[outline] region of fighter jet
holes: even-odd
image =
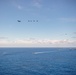
[[[18,20],[16,21],[20,22],[22,21]]]

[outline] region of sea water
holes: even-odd
[[[0,48],[0,75],[76,75],[76,48]]]

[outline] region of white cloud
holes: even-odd
[[[20,3],[15,0],[13,0],[11,1],[14,7],[20,10],[24,9],[23,8],[23,7]]]
[[[21,10],[23,7],[21,5],[17,5],[17,8]]]
[[[33,5],[34,6],[38,8],[40,8],[42,6],[41,1],[43,0],[34,0],[32,1]]]
[[[14,46],[20,47],[18,46],[25,47],[37,47],[35,46],[39,47],[37,46],[42,47],[40,46],[44,47],[48,47],[46,46],[51,47],[59,47],[70,46],[68,47],[72,46],[76,46],[76,41],[70,40],[57,40],[43,39],[18,39],[13,41],[9,40],[0,40],[0,47],[3,46],[9,46],[10,48],[10,46],[14,47],[12,46],[16,47]]]

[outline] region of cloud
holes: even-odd
[[[76,18],[60,18],[61,21],[72,22],[76,22]]]
[[[14,46],[19,47],[48,47],[46,46],[51,47],[59,47],[70,46],[68,47],[72,46],[76,46],[76,41],[70,40],[57,40],[43,39],[38,39],[32,38],[34,39],[28,38],[30,39],[18,39],[13,41],[11,40],[0,40],[0,46],[9,46],[10,48],[10,46],[14,47],[12,46],[16,47]]]
[[[38,8],[40,8],[42,6],[41,1],[43,0],[32,0],[33,6],[34,6]]]
[[[18,9],[21,10],[23,9],[23,7],[20,3],[15,0],[13,0],[11,1],[13,6]]]
[[[17,5],[17,7],[20,11],[23,7],[21,5]]]

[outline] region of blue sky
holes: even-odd
[[[0,47],[75,47],[76,45],[76,0],[1,0],[0,3]],[[21,20],[21,22],[17,22],[17,20]],[[30,20],[33,22],[28,22],[28,20]],[[35,20],[35,21],[34,23],[33,20]],[[38,22],[36,22],[37,21],[38,19]]]

